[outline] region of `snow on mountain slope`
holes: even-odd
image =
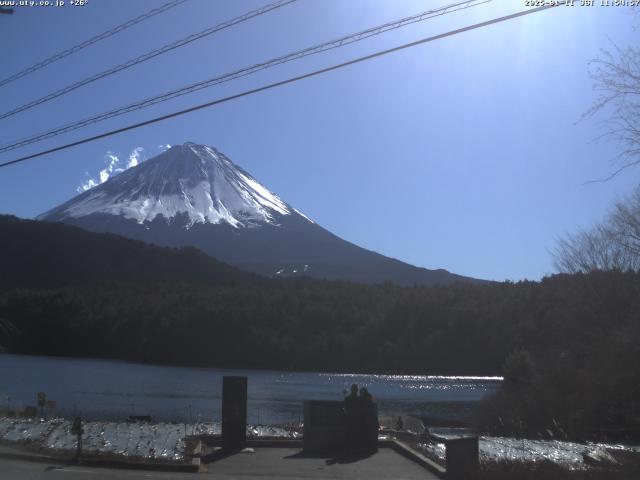
[[[39,220],[58,221],[100,233],[110,233],[162,246],[176,247],[193,246],[217,259],[245,270],[269,276],[303,276],[371,283],[390,281],[403,285],[447,283],[470,280],[443,270],[429,270],[404,263],[350,243],[318,225],[286,203],[221,153],[211,147],[188,143],[172,147],[165,152],[125,171],[39,216]]]
[[[276,214],[285,215],[300,214],[239,167],[234,164],[224,155],[211,147],[186,143],[171,148],[162,154],[122,173],[99,186],[93,188],[64,204],[38,217],[40,219],[53,219],[78,218],[98,213],[116,215],[142,223],[152,221],[159,215],[168,220],[185,213],[188,219],[187,229],[197,223],[228,224],[235,228],[249,228],[264,224],[276,224]]]

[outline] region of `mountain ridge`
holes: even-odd
[[[111,233],[163,246],[193,246],[218,259],[242,269],[268,276],[303,276],[368,283],[382,283],[388,281],[402,285],[426,285],[478,280],[454,274],[443,269],[431,270],[414,266],[360,247],[335,235],[296,210],[215,148],[189,142],[171,148],[165,152],[136,166],[81,194],[39,216],[38,220],[59,221],[100,233]]]
[[[259,283],[262,277],[245,272],[217,260],[193,247],[171,248],[157,246],[107,233],[101,234],[56,222],[46,222],[23,219],[8,215],[0,215],[0,289],[27,288],[56,288],[74,285],[79,286],[95,285],[168,283],[175,284],[186,283],[214,286],[238,286]]]

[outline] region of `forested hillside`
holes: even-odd
[[[52,288],[70,285],[104,285],[125,283],[140,284],[152,282],[186,282],[213,285],[233,285],[259,280],[256,275],[246,273],[212,258],[194,248],[162,248],[110,234],[98,234],[57,223],[30,221],[0,214],[0,290],[21,287]]]

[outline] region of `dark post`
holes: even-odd
[[[82,422],[80,417],[75,417],[71,430],[71,433],[77,435],[77,442],[76,463],[77,461],[79,464],[82,447],[82,434],[84,433],[84,429],[82,427]]]
[[[247,392],[247,377],[228,376],[224,376],[223,381],[222,404],[222,446],[224,450],[236,450],[244,448],[246,443]]]
[[[37,404],[39,409],[39,413],[40,417],[44,417],[44,409],[46,402],[46,396],[45,392],[38,392],[37,397]]]

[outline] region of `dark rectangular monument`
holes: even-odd
[[[366,422],[357,427],[360,431],[357,438],[358,445],[349,446],[345,444],[347,433],[347,420],[344,401],[310,400],[304,400],[303,450],[307,452],[333,452],[351,448],[371,453],[377,451],[378,432],[377,427],[377,403],[372,404],[373,412],[376,422],[375,428],[371,423],[367,426]]]
[[[247,377],[229,376],[223,376],[222,405],[222,446],[224,450],[236,450],[244,448],[246,444],[247,395]]]
[[[476,436],[467,436],[469,437],[449,438],[445,440],[446,463],[447,479],[456,480],[467,480],[476,478],[478,474],[479,464],[479,438]]]
[[[345,428],[344,405],[344,401],[334,401],[304,400],[304,406],[303,449],[307,452],[311,452],[332,451],[342,449],[344,445],[345,437]]]

